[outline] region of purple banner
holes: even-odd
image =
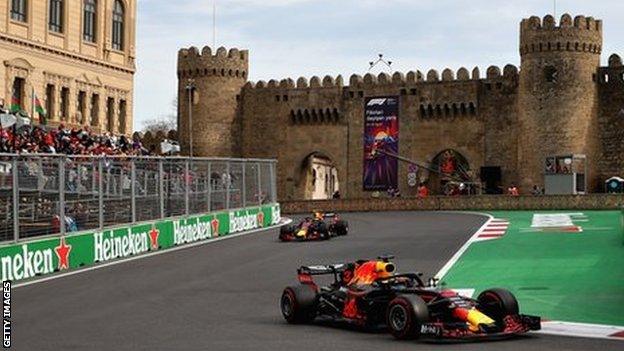
[[[398,186],[398,161],[396,157],[391,157],[398,154],[399,123],[398,119],[399,109],[399,98],[396,96],[365,98],[364,143],[363,190],[368,191],[387,190],[390,188],[396,189]]]

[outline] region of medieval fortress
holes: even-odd
[[[400,155],[431,165],[444,152],[451,150],[464,160],[467,172],[477,180],[482,167],[501,167],[501,185],[518,184],[522,192],[528,192],[533,185],[544,186],[544,160],[549,156],[579,154],[587,156],[589,191],[601,191],[605,178],[624,174],[624,66],[620,57],[614,54],[610,56],[606,68],[600,65],[602,46],[602,21],[589,17],[564,14],[558,24],[553,16],[533,17],[521,20],[519,48],[521,66],[489,67],[483,75],[479,68],[422,72],[412,71],[406,73],[353,75],[347,80],[342,77],[319,77],[249,82],[249,51],[220,48],[214,53],[209,47],[182,49],[178,55],[179,132],[183,149],[189,150],[189,129],[193,132],[194,155],[206,156],[276,158],[278,162],[278,194],[281,200],[310,198],[310,188],[326,180],[310,167],[315,158],[331,162],[343,198],[371,197],[362,187],[364,112],[364,101],[366,97],[399,96]],[[415,194],[415,188],[407,185],[408,165],[400,162],[398,171],[399,187],[403,194]],[[436,175],[421,169],[418,177],[435,189]],[[189,93],[191,97],[192,128],[189,128]]]

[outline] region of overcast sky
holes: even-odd
[[[332,75],[342,74],[346,82],[352,73],[365,74],[368,69],[368,62],[376,59],[378,53],[384,53],[396,71],[439,69],[480,66],[482,74],[489,65],[519,64],[518,31],[520,19],[533,15],[553,14],[553,0],[250,0],[217,0],[217,46],[234,47],[250,50],[250,81],[262,80]],[[141,130],[143,121],[171,113],[177,85],[176,58],[178,49],[183,47],[212,45],[213,32],[212,13],[214,0],[138,0],[137,70],[135,85],[134,127]],[[602,62],[612,53],[624,54],[624,0],[557,0],[557,21],[562,13],[581,14],[603,20],[604,40]]]

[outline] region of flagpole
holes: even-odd
[[[35,115],[35,91],[34,84],[32,85],[31,108],[31,124],[33,123]]]
[[[216,20],[217,2],[217,0],[213,0],[213,50],[216,50],[216,33],[217,27]]]

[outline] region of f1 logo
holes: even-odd
[[[367,106],[383,105],[386,103],[387,99],[385,98],[379,98],[375,99],[371,99],[368,103]]]

